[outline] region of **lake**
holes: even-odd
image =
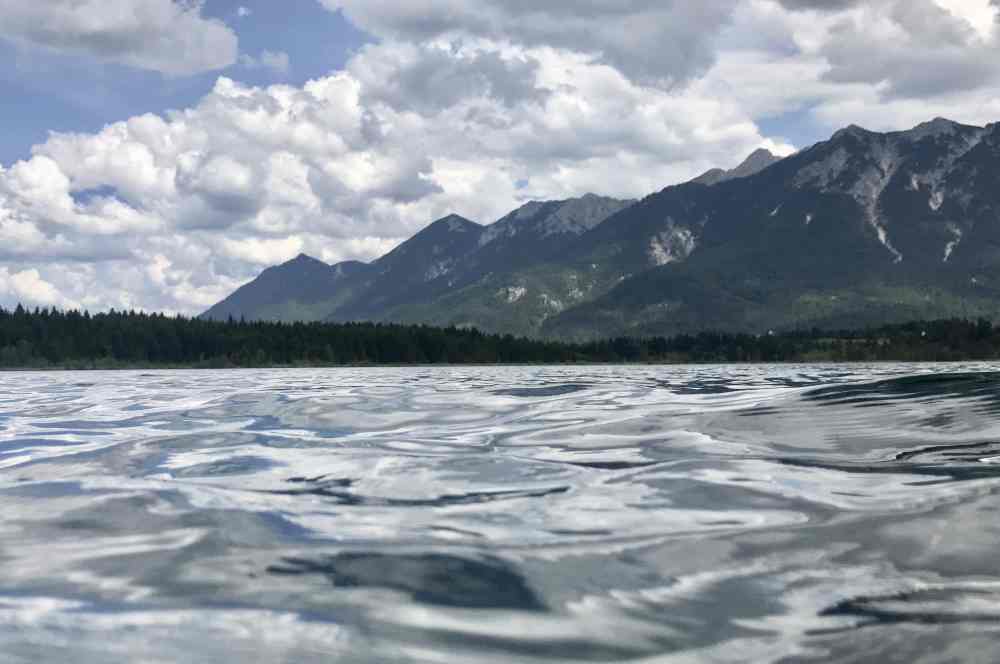
[[[213,371],[0,373],[0,662],[429,662],[600,662],[999,661],[1000,641],[1000,378],[993,364],[955,365],[488,367]]]

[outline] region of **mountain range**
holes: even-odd
[[[388,321],[477,327],[488,331],[577,340],[602,336],[670,334],[708,329],[761,333],[778,329],[860,327],[922,318],[1000,316],[1000,123],[978,128],[939,118],[905,131],[878,133],[851,125],[822,142],[782,159],[760,149],[734,170],[714,169],[689,182],[671,186],[636,202],[589,195],[570,200],[530,202],[486,227],[455,215],[436,221],[386,255],[370,263],[348,262],[330,266],[304,255],[268,270],[209,310],[203,317],[277,320]]]

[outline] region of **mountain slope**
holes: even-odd
[[[999,315],[996,284],[1000,283],[1000,230],[997,223],[1000,210],[1000,129],[972,127],[938,119],[909,131],[881,134],[850,126],[829,140],[788,158],[755,175],[706,187],[693,183],[663,190],[620,215],[614,245],[607,249],[608,234],[600,226],[590,238],[589,253],[619,267],[656,264],[651,270],[638,270],[606,294],[546,322],[544,334],[579,338],[602,334],[672,333],[709,327],[760,332],[779,327],[865,325],[918,317]]]
[[[570,243],[614,214],[631,205],[633,201],[613,199],[589,194],[576,199],[530,202],[491,225],[479,228],[475,245],[463,242],[461,251],[450,253],[447,263],[434,270],[436,278],[410,288],[404,296],[389,299],[378,296],[378,287],[366,292],[358,306],[348,304],[331,315],[331,320],[367,319],[445,325],[473,326],[496,331],[524,334],[535,330],[553,311],[553,300],[547,299],[546,292],[579,288],[575,283],[561,281],[561,276],[544,272],[535,275],[534,268],[558,257]],[[559,282],[550,287],[531,286],[536,277],[546,282]],[[425,268],[410,267],[410,280],[416,280]]]
[[[350,297],[352,286],[370,270],[369,266],[363,263],[350,261],[331,266],[314,258],[301,254],[296,258],[281,265],[265,269],[260,275],[202,314],[203,318],[215,320],[237,319],[277,321],[289,321],[293,320],[312,321],[322,320],[345,299]]]
[[[304,254],[284,264],[266,269],[259,276],[204,313],[201,317],[218,320],[232,317],[236,319],[285,321],[348,320],[376,318],[379,310],[395,302],[414,298],[425,292],[433,292],[433,284],[448,274],[456,262],[478,246],[478,238],[484,228],[455,214],[433,223],[386,255],[370,264],[350,261],[331,266]],[[341,316],[334,316],[340,310],[348,312]]]
[[[358,287],[356,295],[328,314],[328,320],[339,321],[364,320],[391,320],[386,314],[396,306],[429,298],[452,287],[460,263],[478,248],[484,227],[458,215],[450,215],[434,222],[384,256],[370,264],[370,269],[364,276],[366,281]]]
[[[481,239],[480,246],[475,255],[475,266],[482,270],[507,270],[558,256],[565,249],[568,238],[574,238],[587,232],[618,212],[632,205],[634,201],[609,198],[588,194],[580,198],[557,201],[531,202],[519,208],[487,228]]]

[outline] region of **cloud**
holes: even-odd
[[[252,15],[252,11],[248,8],[244,6],[239,6],[236,11],[237,17],[242,18],[248,17],[248,16]]]
[[[793,11],[808,10],[827,12],[836,12],[862,4],[862,0],[777,0],[781,5],[786,8]]]
[[[102,62],[108,62],[180,76],[225,68],[237,61],[238,37],[223,22],[202,16],[202,1],[175,0],[0,0],[0,37],[24,48],[38,48],[69,55],[90,57]]]
[[[459,104],[465,99],[485,96],[500,101],[506,106],[542,100],[549,91],[538,86],[539,61],[521,51],[500,52],[493,45],[460,47],[447,44],[415,45],[403,43],[365,48],[365,56],[351,61],[348,70],[362,85],[367,99],[384,103],[396,108],[430,113]]]
[[[42,306],[66,308],[78,308],[80,304],[62,296],[52,284],[42,279],[37,269],[27,269],[20,272],[12,272],[5,267],[0,267],[0,295],[11,301],[16,301],[27,306]]]
[[[278,74],[287,74],[290,70],[290,58],[288,54],[282,51],[273,51],[263,50],[257,58],[245,54],[240,56],[239,61],[241,65],[250,69],[255,69],[264,68]]]
[[[222,239],[222,249],[226,254],[234,258],[262,266],[267,266],[281,263],[290,260],[304,250],[304,243],[301,237],[290,237],[288,238],[273,238],[269,239],[247,238],[242,240]]]
[[[350,20],[363,29],[390,41],[420,43],[444,39],[480,38],[530,47],[550,47],[583,53],[616,68],[634,80],[669,85],[685,82],[707,70],[715,60],[715,37],[728,21],[739,0],[714,0],[710,2],[692,2],[686,0],[551,0],[542,3],[531,0],[430,0],[420,3],[397,0],[320,0],[329,10],[342,10]]]
[[[819,51],[831,66],[824,75],[828,80],[839,83],[865,83],[879,86],[886,97],[926,98],[963,90],[975,90],[1000,81],[1000,48],[993,40],[985,41],[966,15],[957,14],[932,0],[897,0],[869,5],[837,22],[831,27],[828,40]]]

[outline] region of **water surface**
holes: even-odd
[[[501,367],[168,372],[0,373],[0,662],[23,662],[580,662],[1000,661],[1000,376],[991,364],[743,367]]]

